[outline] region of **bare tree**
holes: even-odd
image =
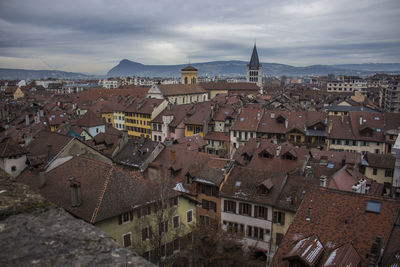
[[[133,241],[134,248],[142,252],[143,256],[158,265],[164,265],[174,260],[174,251],[179,250],[180,244],[180,238],[183,237],[188,230],[185,224],[181,223],[177,215],[178,207],[178,198],[180,193],[173,190],[174,184],[172,180],[165,175],[160,175],[158,178],[152,181],[149,180],[146,186],[143,190],[144,199],[143,204],[134,209],[139,219],[135,226],[134,232],[140,233],[140,237]]]

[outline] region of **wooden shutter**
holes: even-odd
[[[118,216],[118,223],[121,224],[122,224],[122,217],[123,215],[122,214]]]
[[[239,205],[239,214],[243,214],[243,203],[240,202]]]
[[[254,208],[254,217],[258,217],[258,206],[255,205]]]
[[[133,211],[130,211],[129,213],[130,221],[133,221]]]
[[[285,213],[281,213],[281,222],[283,226],[285,223]]]

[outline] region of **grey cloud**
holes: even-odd
[[[248,60],[254,40],[256,38],[261,60],[265,62],[272,61],[296,65],[338,63],[361,63],[367,61],[381,61],[400,62],[400,56],[400,2],[396,0],[377,1],[369,0],[347,1],[343,0],[331,1],[327,0],[241,1],[183,1],[179,0],[163,1],[149,0],[145,1],[77,0],[66,1],[38,0],[0,1],[0,56],[15,57],[41,57],[58,62],[50,62],[57,65],[76,66],[85,60],[87,66],[104,63],[104,74],[110,63],[126,58],[148,64],[166,64],[185,63],[181,60],[201,61],[235,59]],[[98,67],[92,69],[98,71]]]

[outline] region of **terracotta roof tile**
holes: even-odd
[[[341,191],[318,187],[314,187],[308,191],[299,208],[295,217],[279,247],[272,261],[272,266],[289,266],[289,262],[283,258],[293,249],[299,239],[313,235],[317,235],[327,254],[323,256],[316,266],[322,266],[332,251],[341,246],[351,243],[358,254],[361,258],[361,266],[367,266],[370,259],[371,247],[378,236],[382,241],[382,245],[386,244],[400,205],[400,201],[386,198]],[[373,203],[380,209],[375,212],[367,210],[367,203]]]

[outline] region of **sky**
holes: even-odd
[[[221,60],[249,60],[255,41],[261,62],[270,62],[301,66],[317,64],[382,63],[400,63],[400,0],[394,0],[254,0],[245,1],[221,0],[184,1],[176,0],[122,0],[0,0],[0,68],[43,69],[51,69],[101,75],[105,73],[123,59],[127,59],[144,64],[163,65],[194,63]]]

